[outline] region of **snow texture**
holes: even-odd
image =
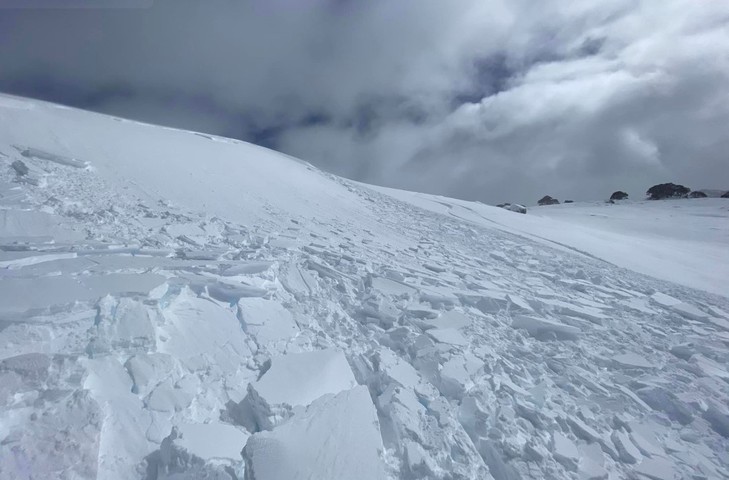
[[[729,223],[728,200],[593,203],[546,206],[523,215],[478,203],[364,185],[321,172],[307,163],[239,141],[149,125],[0,94],[0,478],[245,480],[326,479],[448,480],[729,478]]]

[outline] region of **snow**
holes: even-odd
[[[232,425],[217,423],[202,424],[196,423],[183,423],[177,427],[178,435],[174,442],[178,447],[206,461],[221,460],[234,463],[240,460],[241,452],[247,441],[249,435]]]
[[[650,458],[642,461],[635,469],[636,472],[652,480],[674,480],[676,477],[674,464],[669,459],[661,458]]]
[[[569,470],[575,470],[579,457],[579,453],[576,445],[570,439],[560,432],[554,432],[552,438],[552,448],[555,459],[562,464]]]
[[[729,297],[724,286],[729,260],[729,251],[726,246],[729,229],[729,214],[725,199],[705,199],[700,202],[686,202],[679,200],[628,202],[612,205],[601,203],[570,204],[531,208],[527,215],[514,215],[504,210],[477,203],[426,194],[369,186],[374,190],[431,211],[455,217],[485,227],[522,235],[546,244],[580,252],[647,275]]]
[[[304,162],[238,141],[137,123],[0,94],[0,459],[0,478],[44,478],[103,479],[290,478],[475,479],[729,478],[729,303],[725,287],[729,263],[729,204],[726,200],[590,203],[531,208],[525,216],[483,204],[363,185],[322,172]]]
[[[548,319],[531,317],[530,316],[518,315],[512,320],[512,327],[519,329],[525,329],[529,334],[538,338],[549,333],[555,333],[558,337],[569,338],[577,338],[581,332],[579,328],[572,326],[562,324]]]
[[[335,394],[352,388],[357,385],[356,381],[346,359],[341,351],[330,349],[321,351],[294,353],[272,358],[270,367],[259,380],[249,385],[248,395],[244,401],[243,408],[249,408],[256,419],[259,428],[270,429],[290,415],[290,407],[307,406],[324,394]],[[310,372],[316,372],[316,376],[312,376]]]
[[[379,432],[376,412],[366,388],[362,386],[333,395],[328,395],[312,403],[307,409],[273,431],[256,433],[249,438],[244,450],[248,477],[258,480],[302,479],[336,480],[347,479],[377,480],[385,478],[384,466],[380,458],[382,443]]]
[[[628,368],[651,369],[656,367],[647,360],[641,356],[637,354],[633,353],[626,353],[624,354],[620,354],[613,357],[614,362],[621,367]]]

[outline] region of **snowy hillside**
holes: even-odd
[[[727,205],[723,200],[548,207],[521,215],[476,203],[366,186],[326,174],[303,162],[238,141],[152,126],[13,97],[0,96],[0,479],[328,479],[729,478],[729,302],[722,287],[729,276]]]

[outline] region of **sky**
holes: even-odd
[[[242,139],[296,156],[332,173],[365,182],[492,203],[517,202],[532,205],[544,195],[573,200],[600,200],[621,189],[640,199],[653,184],[675,181],[691,188],[729,189],[729,0],[271,0],[251,1],[233,0],[0,0],[0,91],[144,121]]]

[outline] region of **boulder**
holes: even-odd
[[[551,196],[547,195],[538,201],[538,205],[542,206],[559,204],[560,203],[558,199],[552,198]]]
[[[616,191],[610,196],[610,200],[623,200],[628,199],[628,195],[626,192],[620,191]]]

